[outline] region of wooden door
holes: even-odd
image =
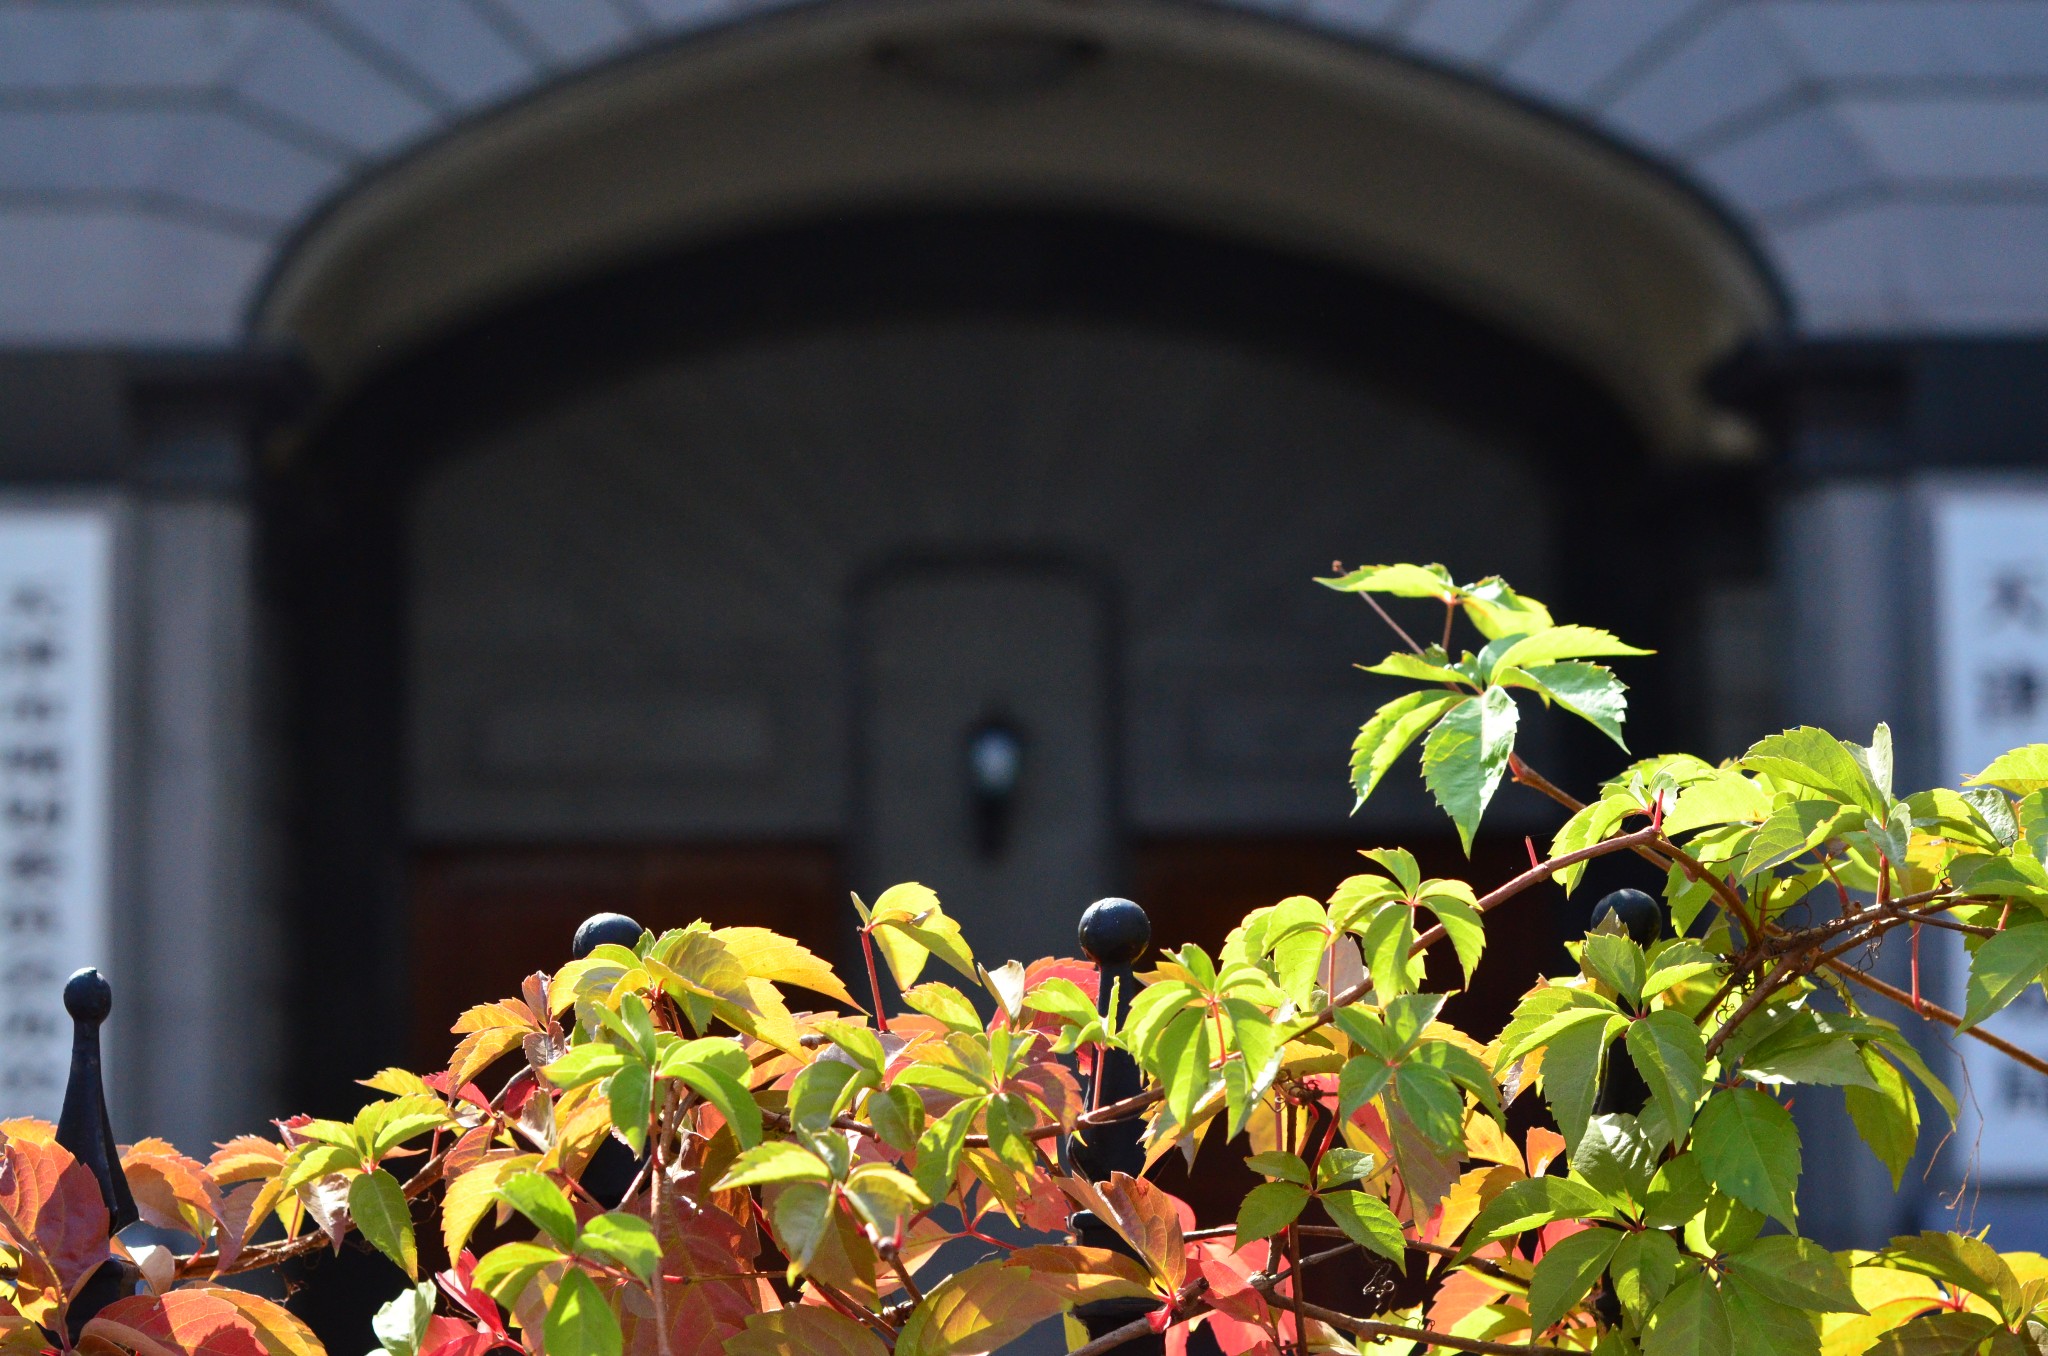
[[[701,918],[716,925],[760,925],[796,938],[828,958],[837,959],[851,919],[836,848],[822,843],[693,845],[444,846],[422,850],[415,859],[414,883],[412,1068],[443,1068],[455,1041],[449,1026],[465,1007],[516,994],[525,975],[564,964],[576,926],[593,912],[624,912],[656,932]]]

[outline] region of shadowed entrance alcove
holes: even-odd
[[[303,1101],[330,1110],[352,1076],[400,1057],[469,992],[559,957],[566,923],[598,901],[631,904],[651,922],[756,917],[835,948],[847,889],[927,874],[995,959],[1054,946],[1090,893],[1139,890],[1170,935],[1202,932],[1267,891],[1325,893],[1364,845],[1442,833],[1420,794],[1390,794],[1349,820],[1343,749],[1376,690],[1347,667],[1386,648],[1363,609],[1308,582],[1335,557],[1442,559],[1465,574],[1498,570],[1592,622],[1615,622],[1656,571],[1614,568],[1615,542],[1641,503],[1677,500],[1695,521],[1645,549],[1665,572],[1745,531],[1718,507],[1755,435],[1700,394],[1711,364],[1778,325],[1776,293],[1739,236],[1693,193],[1622,151],[1461,80],[1264,21],[1183,5],[824,4],[620,62],[454,131],[335,202],[279,264],[254,325],[302,346],[325,383],[319,416],[275,456],[265,489],[268,577],[281,646],[294,824],[288,867],[303,992],[342,972],[356,985],[350,1022],[310,1007],[296,1035]],[[977,839],[970,737],[999,726],[1017,737],[1012,832],[993,855]],[[1535,914],[1511,961],[1540,962],[1547,922]],[[1544,808],[1504,797],[1502,824],[1540,829]]]

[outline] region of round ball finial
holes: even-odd
[[[96,968],[86,967],[76,971],[68,979],[63,992],[63,999],[66,1010],[75,1021],[96,1025],[104,1022],[110,1013],[112,1002],[112,987]]]
[[[572,954],[575,959],[587,958],[599,945],[616,944],[631,949],[640,939],[643,929],[637,921],[625,915],[613,912],[605,912],[588,917],[577,929],[572,944]]]
[[[1112,897],[1096,901],[1085,910],[1079,922],[1078,941],[1083,952],[1100,967],[1131,966],[1143,953],[1151,941],[1151,929],[1148,914],[1132,900]]]
[[[1611,916],[1615,917],[1629,937],[1639,945],[1646,947],[1655,941],[1662,929],[1663,911],[1657,900],[1640,890],[1626,888],[1610,892],[1595,905],[1591,917],[1592,927],[1596,929]]]

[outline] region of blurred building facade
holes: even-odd
[[[844,943],[844,891],[926,879],[996,957],[1056,951],[1088,898],[1133,892],[1173,938],[1283,893],[1328,891],[1357,848],[1398,836],[1454,859],[1420,790],[1394,788],[1351,817],[1343,750],[1377,691],[1348,667],[1386,648],[1368,613],[1309,582],[1333,560],[1442,559],[1465,577],[1488,572],[1661,652],[1635,668],[1634,748],[1733,753],[1762,731],[1811,720],[1857,738],[1890,719],[1907,781],[1952,780],[1934,711],[1923,506],[1928,486],[2027,475],[2048,437],[2048,10],[2025,0],[1306,0],[1199,4],[1113,0],[8,0],[0,6],[0,474],[10,506],[96,512],[112,525],[109,931],[122,1120],[195,1146],[431,1050],[460,1002],[558,960],[573,920],[596,907],[782,926],[829,952]],[[1893,1198],[1845,1125],[1814,1115],[1807,1208],[1823,1231],[1868,1241],[1935,1207],[1929,1189]],[[1555,818],[1511,788],[1495,809],[1506,869]],[[1523,970],[1548,965],[1579,901],[1498,943]],[[1612,752],[1538,734],[1532,755],[1581,783],[1613,765]],[[1989,1194],[1979,1218],[2030,1229],[2030,1193]],[[2030,698],[2012,741],[2044,737]]]

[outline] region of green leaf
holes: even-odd
[[[1236,1222],[1236,1246],[1273,1235],[1295,1222],[1310,1196],[1307,1188],[1288,1182],[1267,1182],[1253,1188],[1244,1198]]]
[[[1590,934],[1585,939],[1582,954],[1585,966],[1592,976],[1616,991],[1623,1002],[1630,1008],[1640,1007],[1647,966],[1644,950],[1627,936],[1614,933],[1599,932]]]
[[[1428,1142],[1440,1151],[1449,1151],[1463,1144],[1464,1097],[1457,1083],[1444,1070],[1412,1058],[1395,1069],[1394,1079],[1395,1099]]]
[[[1383,593],[1392,596],[1416,598],[1428,597],[1448,602],[1456,598],[1460,592],[1446,569],[1440,565],[1395,564],[1362,566],[1336,578],[1320,578],[1316,581],[1337,591],[1360,593]]]
[[[1920,1234],[1894,1238],[1878,1258],[1882,1265],[1931,1277],[1976,1295],[1998,1308],[2008,1321],[2016,1321],[2024,1311],[2022,1287],[2010,1265],[1987,1243],[1978,1238],[1926,1230]]]
[[[612,1075],[606,1088],[613,1126],[619,1135],[637,1154],[644,1148],[651,1110],[652,1082],[649,1066],[638,1062],[629,1062]]]
[[[1698,829],[1722,824],[1760,822],[1768,816],[1772,807],[1772,796],[1762,785],[1735,769],[1719,769],[1710,777],[1686,787],[1665,817],[1664,828],[1667,835],[1676,836]]]
[[[576,1047],[547,1067],[547,1081],[559,1088],[581,1088],[626,1067],[627,1053],[614,1045],[589,1044]]]
[[[1854,1296],[1846,1272],[1830,1251],[1809,1239],[1790,1235],[1776,1235],[1759,1239],[1724,1258],[1726,1268],[1762,1296],[1781,1304],[1818,1312],[1861,1314],[1867,1312]]]
[[[1678,1278],[1679,1256],[1676,1243],[1669,1234],[1657,1229],[1645,1229],[1628,1233],[1617,1247],[1608,1267],[1616,1298],[1638,1326],[1669,1291]]]
[[[1339,1115],[1347,1119],[1359,1107],[1381,1095],[1392,1080],[1393,1066],[1378,1057],[1369,1054],[1356,1056],[1344,1065],[1339,1077]]]
[[[1404,1264],[1407,1242],[1401,1223],[1384,1202],[1377,1197],[1361,1191],[1339,1191],[1321,1197],[1329,1216],[1350,1241],[1397,1264]]]
[[[1651,955],[1649,970],[1644,982],[1644,996],[1651,998],[1700,975],[1721,971],[1724,963],[1693,939],[1681,937],[1658,944]]]
[[[1534,635],[1551,629],[1554,624],[1551,614],[1543,604],[1532,598],[1519,594],[1498,576],[1490,576],[1462,589],[1460,599],[1469,620],[1489,640],[1516,635]]]
[[[1977,775],[1964,779],[1967,785],[1994,786],[2018,796],[2024,796],[2048,787],[2048,744],[2030,744],[2002,754]]]
[[[1842,741],[1818,727],[1802,726],[1760,740],[1739,759],[1740,766],[1767,774],[1783,782],[1806,787],[1840,803],[1857,806],[1872,815],[1885,815],[1887,808],[1856,757]]]
[[[1664,1123],[1672,1130],[1675,1143],[1682,1141],[1703,1091],[1707,1059],[1702,1036],[1692,1020],[1676,1009],[1663,1009],[1631,1023],[1624,1038],[1628,1053],[1662,1112]]]
[[[791,1141],[773,1141],[761,1144],[739,1156],[713,1189],[723,1191],[745,1186],[805,1180],[820,1182],[831,1181],[832,1175],[829,1166],[814,1153]]]
[[[1442,651],[1433,647],[1422,656],[1404,652],[1393,652],[1378,664],[1362,667],[1363,671],[1380,676],[1398,677],[1430,682],[1460,684],[1469,682],[1465,674],[1446,662]]]
[[[1270,1151],[1253,1155],[1246,1160],[1246,1167],[1265,1177],[1307,1186],[1311,1180],[1308,1166],[1300,1157],[1291,1153]]]
[[[424,1339],[437,1302],[438,1290],[434,1282],[428,1281],[407,1289],[378,1309],[372,1320],[372,1330],[384,1352],[397,1356],[416,1356]]]
[[[534,1242],[513,1242],[494,1249],[478,1261],[473,1277],[477,1287],[508,1308],[516,1305],[528,1284],[545,1267],[564,1260],[564,1254],[554,1247]]]
[[[1819,800],[1799,800],[1775,809],[1755,833],[1739,870],[1739,875],[1748,876],[1792,860],[1816,845],[1819,836],[1841,811],[1836,802]]]
[[[970,999],[956,987],[936,981],[914,985],[903,993],[904,1003],[915,1011],[945,1023],[951,1029],[971,1034],[980,1033],[984,1028],[984,1023]],[[1027,997],[1026,1007],[1036,1006]]]
[[[1361,855],[1381,866],[1397,882],[1404,893],[1411,897],[1418,893],[1422,884],[1422,877],[1416,860],[1408,850],[1396,847],[1362,850]]]
[[[1643,1199],[1643,1225],[1653,1229],[1673,1228],[1686,1224],[1708,1206],[1710,1192],[1694,1154],[1686,1152],[1669,1159],[1659,1167]]]
[[[1552,627],[1518,639],[1502,653],[1498,662],[1502,666],[1527,667],[1554,663],[1559,660],[1622,656],[1644,656],[1655,652],[1626,644],[1606,630],[1574,624]]]
[[[565,1273],[548,1310],[543,1327],[543,1337],[548,1351],[586,1356],[621,1356],[622,1334],[619,1322],[590,1276],[579,1269],[571,1268]]]
[[[574,1249],[579,1233],[574,1210],[563,1191],[543,1173],[529,1170],[507,1179],[499,1188],[498,1194],[564,1249]]]
[[[832,1189],[824,1183],[810,1180],[786,1182],[770,1196],[768,1213],[775,1237],[790,1263],[789,1274],[791,1279],[810,1265],[827,1233],[834,1228],[835,1205]]]
[[[1613,1256],[1624,1235],[1617,1230],[1594,1228],[1575,1233],[1552,1244],[1532,1273],[1529,1289],[1531,1331],[1538,1334],[1545,1332],[1585,1298]]]
[[[1211,1064],[1216,1054],[1213,1037],[1213,1024],[1201,1008],[1189,1008],[1180,1013],[1160,1035],[1150,1067],[1165,1088],[1167,1109],[1178,1124],[1187,1125],[1211,1086],[1212,1076]]]
[[[847,1023],[829,1022],[821,1024],[820,1029],[835,1046],[853,1060],[857,1067],[867,1072],[879,1082],[886,1072],[887,1056],[875,1031]]]
[[[667,1072],[713,1106],[733,1129],[736,1139],[743,1150],[752,1148],[761,1142],[763,1123],[759,1107],[745,1085],[722,1069],[706,1064],[680,1064]]]
[[[1626,752],[1622,729],[1627,710],[1626,687],[1609,669],[1597,664],[1570,662],[1539,665],[1527,669],[1502,666],[1495,678],[1501,685],[1529,689],[1591,723]]]
[[[1740,1088],[1718,1092],[1708,1099],[1693,1125],[1693,1151],[1708,1181],[1727,1195],[1776,1219],[1790,1228],[1796,1228],[1795,1191],[1801,1168],[1800,1136],[1789,1112],[1771,1098],[1755,1089]]]
[[[866,1115],[882,1140],[891,1147],[906,1153],[913,1150],[924,1126],[925,1115],[922,1099],[910,1087],[893,1087],[872,1092],[865,1104]]]
[[[1354,808],[1363,804],[1400,755],[1449,708],[1467,699],[1459,693],[1427,691],[1413,692],[1382,705],[1361,729],[1352,746],[1351,777],[1356,796]]]
[[[1870,1076],[1860,1059],[1855,1041],[1845,1032],[1828,1030],[1813,1012],[1802,1012],[1741,1051],[1741,1073],[1766,1083],[1800,1083],[1834,1085],[1861,1085],[1870,1083]]]
[[[1644,1356],[1734,1356],[1735,1348],[1731,1323],[1718,1290],[1704,1273],[1697,1273],[1674,1288],[1654,1310],[1645,1328],[1642,1346]]]
[[[1478,1213],[1467,1233],[1465,1247],[1468,1251],[1498,1237],[1516,1234],[1563,1219],[1614,1219],[1614,1209],[1598,1192],[1586,1184],[1566,1178],[1545,1176],[1513,1182]]]
[[[1315,1172],[1315,1185],[1318,1190],[1328,1190],[1370,1175],[1378,1165],[1373,1154],[1338,1146],[1326,1150],[1317,1161]]]
[[[824,1131],[863,1087],[871,1085],[874,1078],[850,1063],[820,1058],[799,1072],[791,1087],[788,1099],[788,1113],[795,1126],[815,1133]],[[935,1065],[918,1065],[920,1074],[931,1071]]]
[[[1645,1134],[1635,1116],[1623,1113],[1593,1116],[1570,1158],[1573,1175],[1588,1184],[1619,1209],[1643,1200],[1658,1168],[1658,1151]]]
[[[1985,1340],[1998,1334],[2001,1329],[1997,1321],[1988,1315],[1965,1312],[1936,1312],[1922,1315],[1880,1335],[1876,1343],[1867,1349],[1866,1356],[1975,1356],[1984,1349]],[[1990,1356],[2018,1356],[2031,1351],[2031,1347],[2003,1348],[1992,1346]]]
[[[644,1219],[621,1212],[612,1212],[596,1217],[584,1226],[578,1244],[579,1251],[621,1263],[644,1282],[651,1282],[661,1257],[661,1250],[651,1225]]]
[[[1423,958],[1412,955],[1415,938],[1412,912],[1403,904],[1391,903],[1382,906],[1368,919],[1360,937],[1361,953],[1372,979],[1376,996],[1384,1001],[1413,992],[1423,973]]]
[[[1423,764],[1425,784],[1457,828],[1463,848],[1469,856],[1473,834],[1504,773],[1514,743],[1518,714],[1511,694],[1504,688],[1489,688],[1482,696],[1464,699],[1439,720],[1424,743]]]
[[[1812,1315],[1797,1308],[1779,1303],[1758,1292],[1739,1277],[1724,1282],[1723,1302],[1737,1351],[1749,1356],[1819,1356],[1820,1347],[1818,1328]]]
[[[1960,1030],[1969,1029],[2013,1002],[2048,969],[2048,921],[2033,921],[2011,926],[1982,942],[1971,959],[1964,1020]]]
[[[1849,1086],[1844,1089],[1846,1108],[1860,1136],[1890,1173],[1896,1191],[1917,1146],[1920,1118],[1917,1100],[1901,1072],[1874,1049],[1865,1046],[1857,1053],[1871,1076],[1872,1087]]]
[[[1551,1037],[1545,1047],[1541,1072],[1544,1097],[1569,1145],[1575,1146],[1584,1131],[1598,1092],[1600,1076],[1608,1045],[1630,1025],[1624,1017],[1609,1015],[1602,1019],[1578,1021]]]
[[[1625,817],[1637,808],[1631,798],[1618,796],[1609,796],[1587,804],[1572,815],[1555,835],[1550,846],[1551,857],[1557,857],[1592,846],[1610,837]],[[1574,890],[1589,863],[1582,861],[1560,869],[1555,876],[1568,895]]]
[[[364,1238],[413,1278],[417,1278],[418,1263],[415,1237],[408,1204],[399,1183],[391,1174],[380,1168],[354,1178],[348,1193],[349,1214]]]

